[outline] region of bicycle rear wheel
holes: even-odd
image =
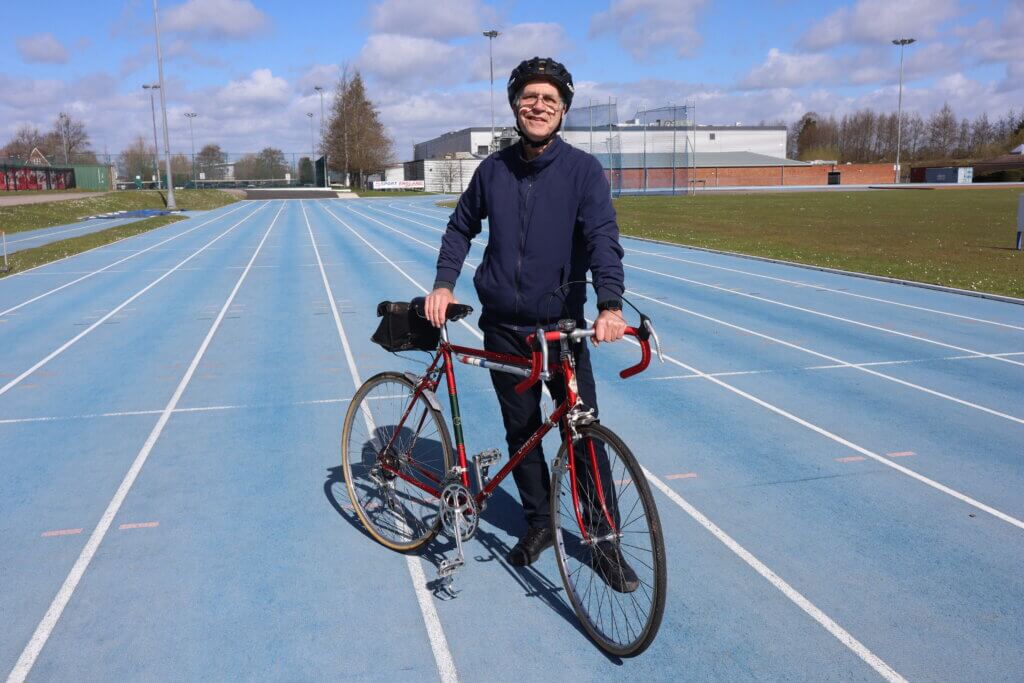
[[[436,534],[438,527],[438,495],[427,490],[439,491],[441,484],[452,465],[451,441],[441,413],[421,394],[413,401],[415,384],[406,376],[396,372],[384,372],[370,378],[356,391],[345,417],[341,442],[343,471],[353,509],[370,535],[380,543],[395,550],[407,552],[419,549]]]
[[[551,507],[557,561],[568,597],[585,630],[601,649],[616,656],[634,656],[644,651],[656,637],[663,615],[666,591],[666,570],[664,544],[656,506],[642,471],[634,456],[618,436],[598,423],[580,428],[573,443],[574,459],[570,470],[568,442],[564,441],[553,469]]]

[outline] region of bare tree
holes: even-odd
[[[218,180],[224,178],[224,165],[227,159],[226,155],[217,144],[206,144],[196,155],[195,159],[197,178],[199,173],[203,173],[206,180]]]
[[[13,137],[4,147],[2,151],[2,156],[27,161],[33,149],[37,148],[49,157],[49,151],[46,147],[46,140],[36,127],[23,124],[15,133]]]
[[[946,102],[939,111],[932,114],[928,122],[928,144],[931,154],[938,157],[948,157],[954,152],[958,133],[958,125],[952,109]]]
[[[118,158],[118,164],[119,175],[132,181],[137,177],[143,181],[148,182],[154,173],[155,156],[153,147],[148,145],[142,136],[139,136],[122,151]]]

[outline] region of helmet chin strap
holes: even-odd
[[[542,148],[549,144],[554,139],[561,128],[564,121],[564,112],[558,125],[550,135],[539,141],[534,141],[527,136],[520,126],[517,115],[515,129],[520,136],[522,143],[526,146],[536,149]]]

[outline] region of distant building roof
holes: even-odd
[[[1019,154],[1024,155],[1024,144],[1021,145],[1011,150],[1010,154]]]

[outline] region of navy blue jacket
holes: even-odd
[[[473,281],[482,305],[481,324],[529,325],[550,322],[566,316],[581,319],[586,298],[586,285],[571,285],[567,294],[548,295],[565,282],[585,279],[588,268],[591,272],[599,304],[620,300],[624,290],[621,246],[615,213],[611,203],[609,186],[599,161],[591,155],[573,147],[556,137],[540,156],[528,162],[521,155],[521,143],[492,154],[480,164],[449,220],[438,258],[435,286],[454,287],[473,238],[481,232],[481,220],[489,219],[489,239]]]

